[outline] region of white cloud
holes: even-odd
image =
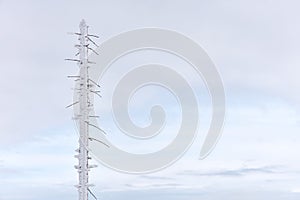
[[[1,185],[6,187],[0,191],[0,198],[7,200],[19,199],[76,198],[76,190],[71,186],[76,180],[76,173],[72,166],[76,161],[72,156],[77,144],[75,135],[70,135],[74,132],[74,124],[70,119],[73,111],[64,109],[72,100],[72,82],[67,80],[65,76],[77,73],[77,67],[71,63],[64,63],[63,58],[72,56],[75,51],[71,48],[76,40],[65,33],[78,30],[78,21],[85,17],[93,32],[101,36],[100,42],[120,32],[140,27],[153,26],[173,29],[189,36],[202,45],[219,68],[226,88],[228,108],[227,122],[223,136],[214,152],[206,160],[191,162],[190,159],[196,159],[201,145],[200,137],[184,159],[166,170],[150,176],[150,180],[144,178],[116,173],[103,167],[94,170],[92,180],[98,185],[95,189],[100,196],[102,190],[127,190],[135,186],[141,191],[135,193],[127,192],[125,198],[141,198],[151,194],[160,199],[166,195],[181,194],[173,199],[192,199],[200,196],[211,200],[226,196],[239,199],[247,193],[251,199],[297,199],[299,182],[299,178],[296,172],[299,167],[299,162],[296,158],[299,151],[299,107],[297,103],[300,99],[298,74],[300,41],[299,36],[299,3],[295,1],[251,1],[247,2],[231,1],[218,2],[182,1],[124,1],[116,0],[108,2],[100,1],[95,2],[67,1],[62,2],[10,1],[0,1],[0,21],[2,28],[0,32],[1,77],[0,120],[0,161]],[[284,170],[276,175],[256,172],[242,177],[217,176],[196,178],[188,176],[180,177],[175,174],[179,171],[191,170],[209,174],[233,170],[243,170],[250,159],[253,163],[246,167],[276,166],[282,164]],[[103,197],[119,199],[123,196],[122,192],[115,194],[107,192]],[[177,187],[183,190],[162,192],[158,188]],[[215,186],[221,187],[217,193],[212,191]],[[154,177],[170,177],[173,179],[158,179]],[[244,194],[234,191],[239,188]],[[25,186],[29,182],[34,186]],[[267,185],[267,190],[260,189]],[[18,194],[13,192],[18,189]]]

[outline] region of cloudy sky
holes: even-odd
[[[222,137],[213,152],[205,160],[198,160],[199,152],[209,124],[210,109],[209,96],[203,85],[201,78],[195,76],[189,66],[160,52],[146,52],[133,55],[115,64],[114,69],[103,81],[103,99],[96,102],[98,111],[102,116],[99,122],[110,138],[115,144],[131,152],[137,151],[148,152],[167,144],[172,137],[159,137],[151,142],[132,147],[125,136],[120,133],[106,108],[105,94],[109,94],[113,80],[117,80],[118,69],[130,68],[130,63],[138,64],[152,60],[162,63],[171,64],[178,70],[188,69],[186,73],[196,94],[200,109],[200,119],[199,135],[190,149],[183,158],[170,167],[155,173],[143,175],[132,175],[119,173],[100,165],[91,172],[91,180],[96,186],[92,189],[99,199],[115,200],[124,199],[166,199],[183,200],[200,199],[215,200],[223,198],[228,199],[256,199],[292,200],[300,198],[300,158],[297,154],[300,150],[300,108],[297,104],[300,100],[299,88],[300,44],[299,2],[295,0],[281,1],[277,0],[227,1],[131,0],[93,1],[30,1],[0,0],[0,57],[1,61],[0,100],[1,119],[0,124],[0,200],[77,199],[77,190],[73,187],[77,182],[77,175],[73,165],[77,163],[73,156],[77,147],[77,135],[72,116],[72,109],[64,109],[72,100],[74,83],[66,76],[78,74],[78,67],[73,63],[64,62],[64,58],[71,57],[77,52],[73,47],[77,40],[66,32],[77,31],[80,20],[84,18],[89,23],[91,32],[101,36],[96,42],[100,43],[122,32],[145,27],[158,27],[177,31],[191,38],[203,47],[217,67],[223,80],[226,94],[226,120]],[[170,94],[154,87],[143,93],[138,94],[132,99],[131,107],[140,111],[131,113],[132,119],[141,126],[149,123],[149,110],[145,110],[155,101],[164,103],[167,115],[166,134],[176,132],[178,119],[176,102]]]

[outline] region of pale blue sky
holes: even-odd
[[[77,190],[73,187],[77,182],[77,175],[73,165],[77,162],[73,156],[77,143],[76,131],[71,118],[73,110],[63,108],[72,101],[72,82],[65,77],[77,73],[76,64],[64,62],[64,58],[72,56],[75,51],[73,46],[77,39],[65,33],[78,30],[78,24],[82,18],[86,19],[93,33],[100,35],[99,43],[121,32],[142,27],[159,27],[178,31],[192,38],[204,48],[218,68],[223,79],[227,98],[227,116],[222,138],[211,155],[205,160],[197,160],[209,120],[209,99],[201,81],[190,71],[186,73],[194,87],[201,108],[199,135],[194,144],[184,157],[173,166],[157,173],[146,175],[129,175],[116,172],[101,165],[92,171],[91,181],[97,185],[92,189],[100,199],[114,200],[125,199],[166,199],[183,200],[200,199],[215,200],[219,199],[288,200],[299,199],[300,195],[300,146],[299,79],[300,25],[299,2],[295,0],[281,1],[262,0],[248,1],[202,1],[154,0],[70,1],[30,1],[0,0],[0,56],[1,60],[0,99],[1,118],[0,127],[0,200],[77,199]],[[104,104],[99,103],[98,111],[102,112],[101,126],[111,135],[107,136],[118,145],[131,151],[140,150],[146,152],[169,142],[170,137],[161,137],[149,144],[131,147],[130,142],[120,134],[112,122]],[[129,62],[143,62],[148,59],[155,59],[161,62],[174,64],[175,68],[182,68],[184,64],[165,55],[146,52],[143,56],[137,54],[116,64],[116,68]],[[157,98],[163,91],[149,90],[155,100],[168,104],[169,113],[167,133],[176,129],[176,106],[171,96],[165,93],[166,100]],[[138,112],[132,112],[132,117],[140,124],[146,124],[148,119],[145,109]],[[136,109],[147,108],[147,103],[151,104],[152,100],[145,101],[141,95],[136,97]],[[108,81],[118,77],[113,75],[106,77]],[[109,88],[103,87],[103,94],[109,93]],[[109,81],[103,85],[109,86]]]

